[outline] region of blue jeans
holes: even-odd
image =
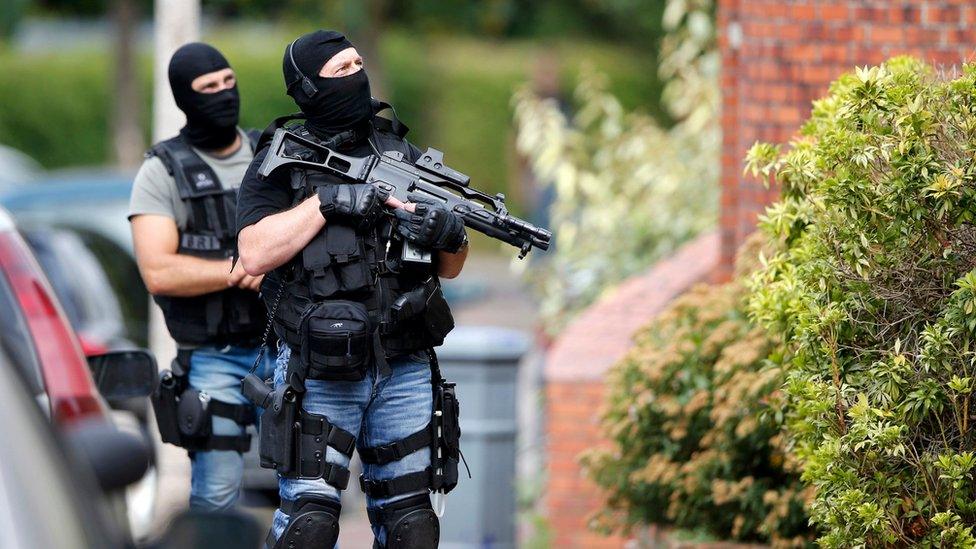
[[[357,447],[372,447],[392,443],[418,431],[430,422],[433,404],[432,399],[431,370],[428,357],[423,353],[389,359],[392,375],[379,375],[375,364],[370,367],[365,378],[356,382],[307,380],[302,404],[305,410],[326,416],[330,422],[351,433],[357,439]],[[400,459],[383,465],[364,464],[364,477],[371,480],[384,480],[423,470],[430,466],[430,449],[423,448]],[[279,477],[280,496],[284,499],[294,500],[304,495],[316,495],[339,501],[339,491],[321,479],[296,479]],[[283,384],[291,349],[283,347],[278,357],[274,380],[276,387]],[[387,498],[367,498],[367,508],[378,508],[390,502],[428,492],[422,490]],[[279,509],[275,513],[273,527],[276,538],[281,536],[288,522],[288,516]],[[333,448],[328,446],[325,461],[348,467],[349,459]],[[381,545],[385,543],[386,532],[377,524],[372,524],[372,531]]]
[[[189,385],[193,388],[207,392],[213,399],[235,404],[249,404],[240,391],[240,382],[252,366],[257,356],[258,348],[227,346],[222,348],[206,347],[194,349],[190,358]],[[238,500],[243,472],[243,455],[233,450],[190,451],[191,474],[190,508],[204,510],[219,510],[231,508]],[[213,416],[212,431],[214,435],[244,435],[245,429],[230,418]],[[273,350],[269,349],[256,372],[267,379],[274,369]]]

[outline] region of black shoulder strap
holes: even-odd
[[[276,130],[282,127],[288,122],[293,120],[304,119],[305,115],[299,112],[282,116],[275,119],[261,132],[258,140],[255,145],[254,151],[256,152],[269,144],[273,137]]]
[[[393,107],[387,102],[371,98],[374,116],[374,127],[379,130],[389,132],[394,134],[398,137],[403,138],[409,132],[409,128],[399,120]],[[388,109],[391,111],[391,118],[379,117],[378,113]]]
[[[151,148],[147,156],[154,156],[158,157],[176,182],[181,199],[186,199],[220,193],[224,191],[221,183],[212,169],[190,146],[186,144],[180,136],[159,142]]]

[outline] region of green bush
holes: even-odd
[[[827,97],[814,103],[812,115],[788,150],[760,143],[749,152],[748,169],[782,185],[782,200],[769,208],[759,224],[767,234],[785,243],[786,249],[771,256],[752,281],[751,311],[759,322],[786,343],[787,426],[806,481],[816,494],[810,508],[812,518],[825,532],[818,542],[827,547],[973,546],[976,517],[976,444],[971,397],[976,371],[976,187],[976,66],[964,66],[960,76],[947,79],[914,58],[897,58],[877,67],[861,69],[834,82]]]
[[[509,100],[517,85],[529,79],[537,54],[544,50],[556,51],[562,60],[566,81],[586,59],[601,64],[611,77],[612,89],[628,99],[627,106],[655,105],[661,90],[655,78],[638,76],[653,73],[653,63],[625,48],[588,43],[575,46],[557,43],[541,45],[523,41],[498,42],[451,36],[420,37],[393,29],[384,35],[380,48],[389,98],[402,118],[411,128],[411,139],[421,146],[430,145],[444,150],[452,166],[472,176],[473,184],[486,191],[510,193],[515,211],[519,211],[519,193],[512,190],[508,176],[516,171],[509,151],[511,139]],[[109,115],[111,75],[110,57],[103,51],[59,52],[55,55],[29,55],[0,49],[0,143],[21,149],[49,168],[101,164],[110,161]],[[284,27],[264,28],[231,27],[218,29],[207,37],[225,53],[240,76],[243,125],[263,128],[275,117],[297,110],[284,91],[281,73],[282,51],[297,32]],[[151,83],[151,57],[140,55],[140,84],[143,95],[143,120],[148,144]]]
[[[714,225],[717,214],[721,138],[718,77],[719,59],[712,19],[714,4],[712,0],[668,0],[663,23],[668,32],[660,47],[660,76],[665,83],[661,103],[673,125],[642,112],[631,112],[601,72],[588,69],[576,86],[576,110],[571,116],[557,100],[524,88],[514,98],[518,151],[524,156],[538,182],[551,188],[550,225],[555,235],[555,248],[526,273],[541,297],[540,315],[547,332],[556,333],[572,320],[574,315],[622,280],[645,270],[649,265]]]
[[[630,530],[634,525],[659,524],[697,531],[713,538],[772,543],[778,546],[804,546],[811,540],[803,505],[809,494],[804,492],[780,432],[777,394],[782,381],[776,342],[748,320],[745,308],[746,291],[740,279],[721,286],[702,285],[681,296],[635,337],[635,348],[612,371],[608,381],[610,396],[602,426],[612,447],[587,453],[582,460],[590,476],[609,493],[608,508],[596,516],[596,525],[607,530]],[[753,238],[751,250],[755,256],[757,240]]]

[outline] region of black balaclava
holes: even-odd
[[[329,78],[319,76],[319,72],[326,62],[339,52],[353,46],[340,32],[319,30],[300,37],[286,48],[283,61],[283,71],[287,92],[306,116],[306,127],[320,137],[328,137],[347,130],[362,130],[372,118],[371,96],[368,78],[364,69],[348,76]]]
[[[189,43],[179,48],[173,55],[169,63],[168,74],[173,96],[178,107],[185,113],[187,120],[186,124],[180,131],[181,136],[192,145],[205,150],[215,150],[231,145],[237,137],[237,126],[239,115],[239,94],[237,86],[215,93],[201,93],[192,89],[191,82],[201,75],[231,67],[220,51],[209,45],[201,43]]]

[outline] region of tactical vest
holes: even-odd
[[[157,143],[148,153],[147,157],[155,156],[159,158],[176,183],[180,198],[187,207],[188,215],[186,227],[180,231],[178,253],[205,258],[220,259],[231,258],[236,251],[236,217],[237,189],[224,187],[210,166],[179,136]],[[186,345],[225,345],[230,344],[257,345],[267,318],[264,306],[256,292],[237,288],[192,297],[152,296],[161,308],[170,334],[178,343]],[[260,132],[248,131],[249,146],[254,149]]]
[[[450,309],[442,294],[434,262],[423,263],[403,260],[402,239],[393,237],[393,225],[385,216],[373,229],[361,232],[339,223],[328,223],[291,262],[275,270],[273,276],[265,279],[267,284],[284,283],[275,316],[276,334],[291,346],[293,359],[301,362],[302,367],[288,370],[301,372],[300,384],[306,378],[360,380],[371,358],[384,367],[385,358],[437,347],[454,325]],[[309,170],[293,169],[289,174],[295,205],[311,196],[319,186],[341,183],[339,177]],[[397,127],[377,116],[371,142],[382,152],[397,151],[410,158],[412,154],[408,143],[391,129]],[[287,154],[317,161],[313,151],[295,145]],[[296,125],[288,129],[307,139],[317,140],[303,125]],[[270,300],[277,292],[265,288],[269,311],[275,306]]]

